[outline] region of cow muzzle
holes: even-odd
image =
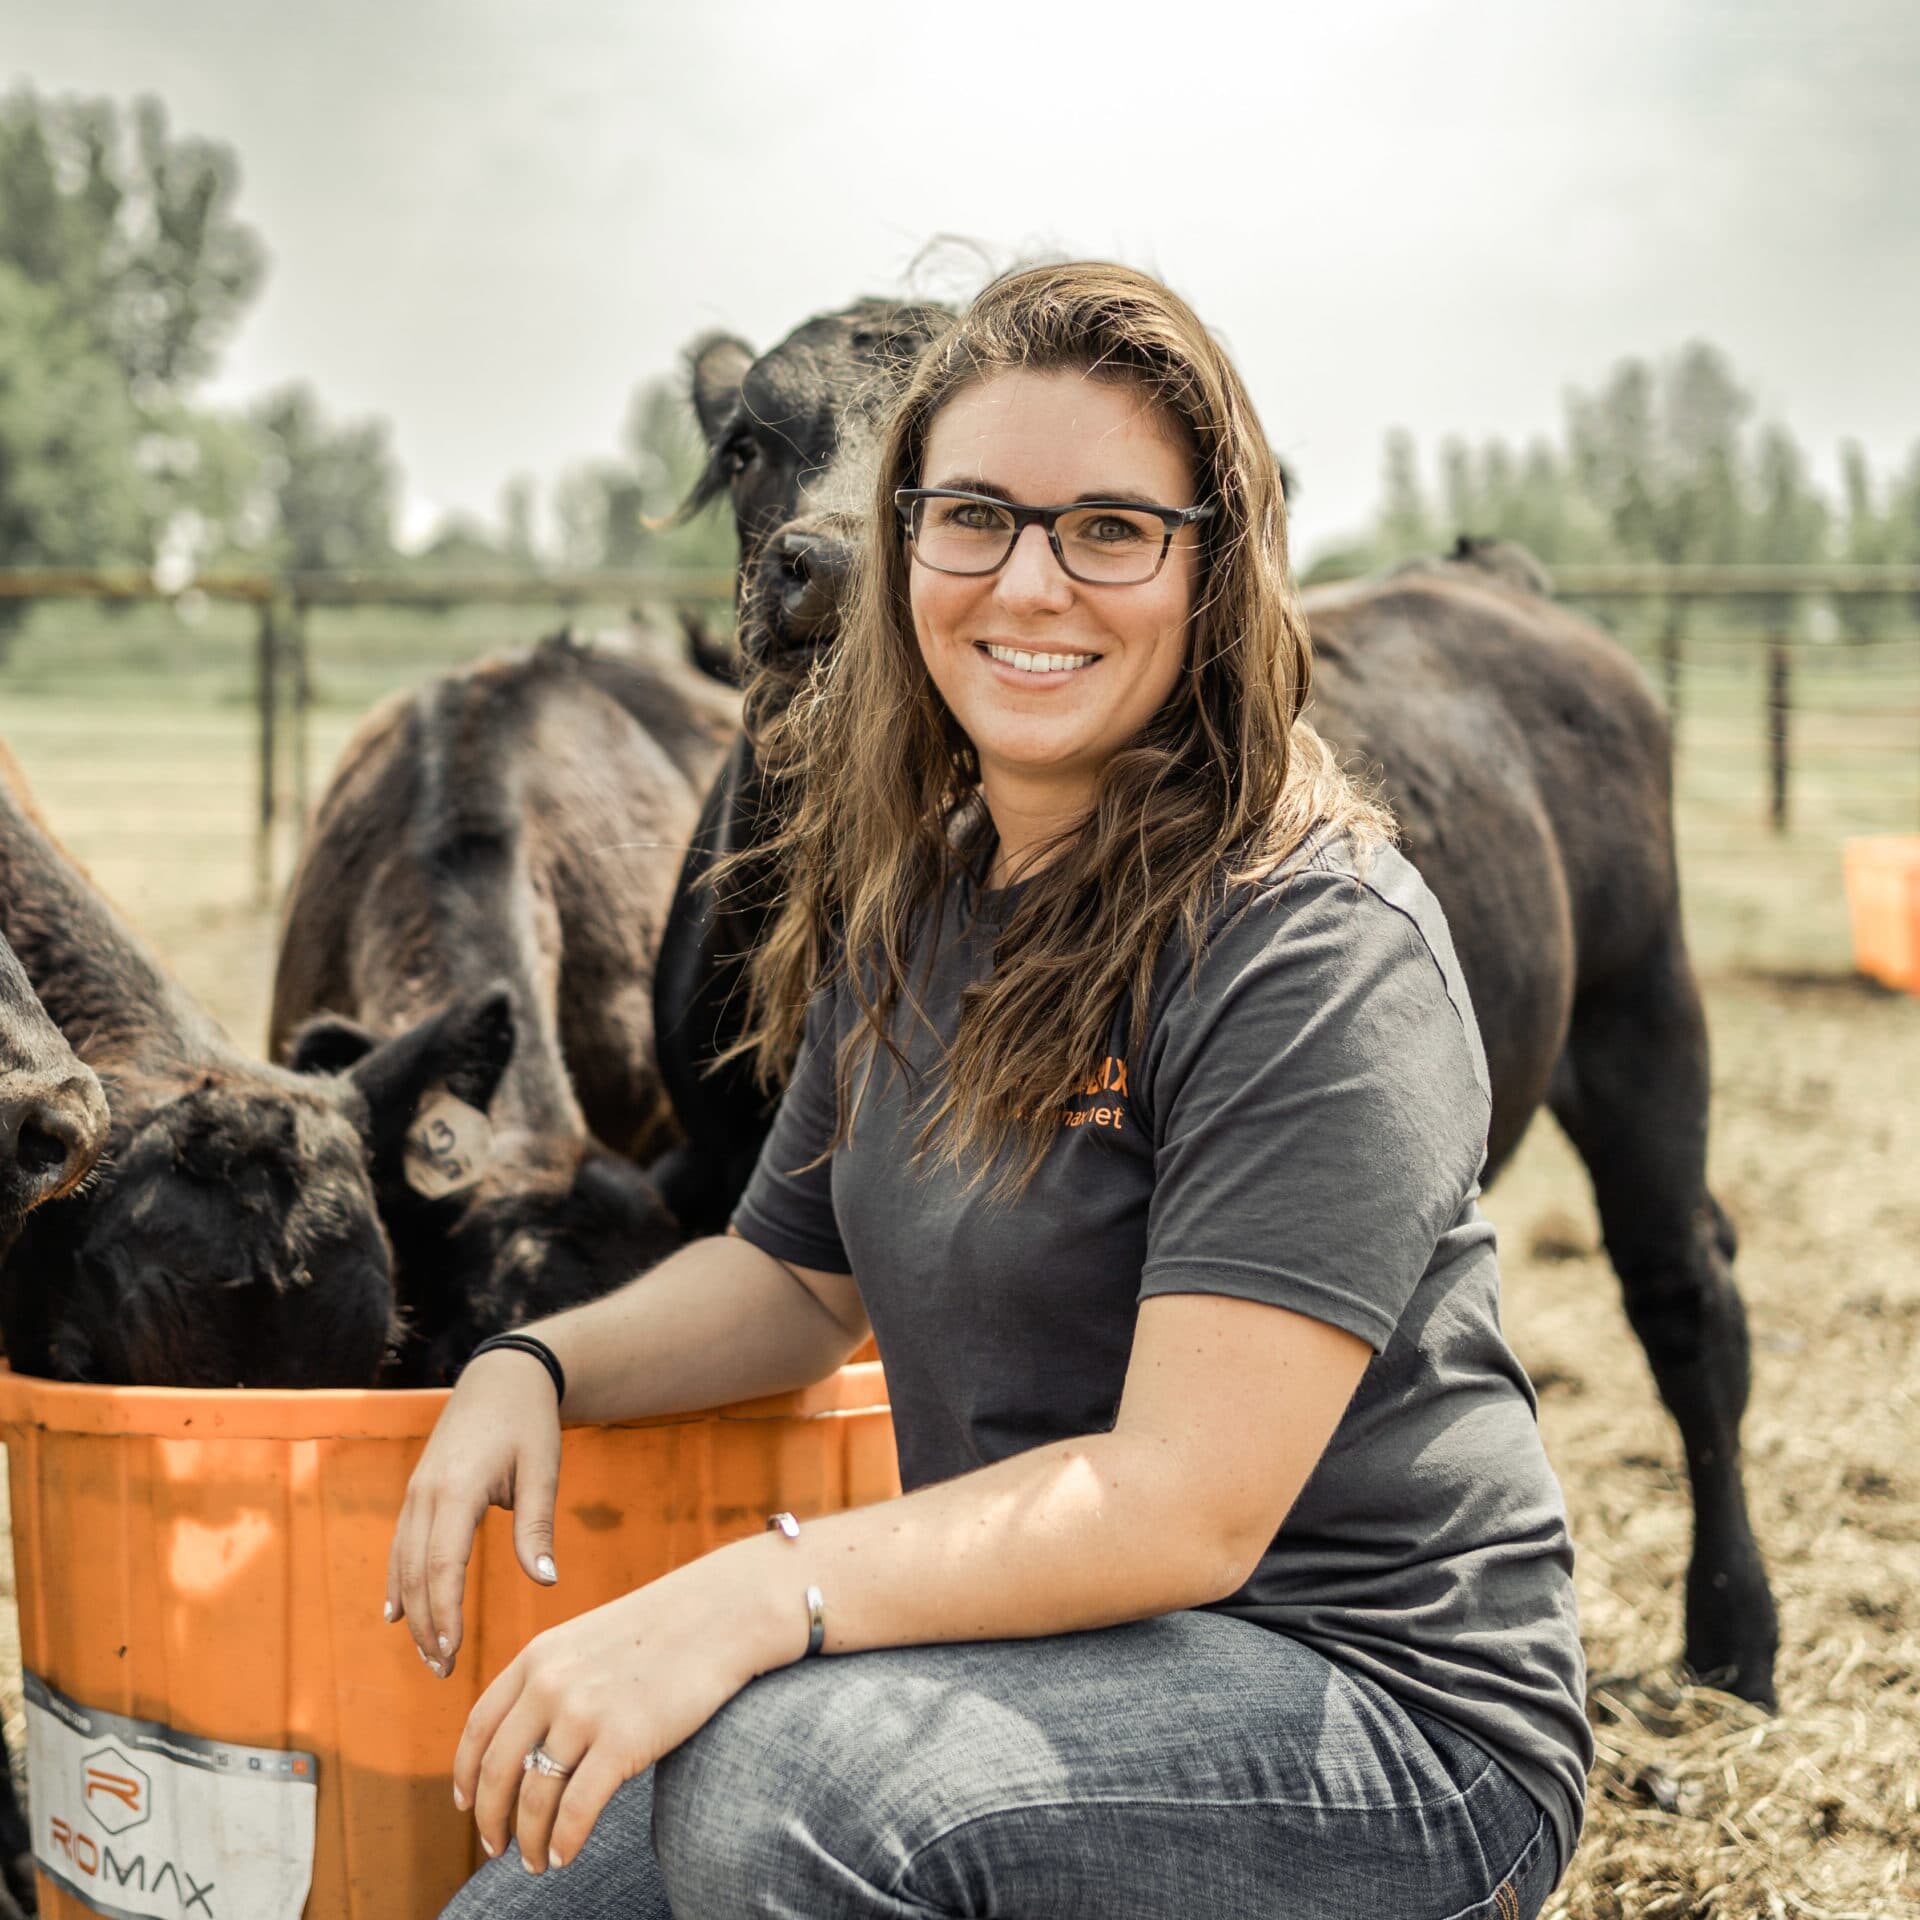
[[[43,1202],[62,1196],[76,1186],[94,1166],[106,1144],[109,1125],[106,1103],[97,1081],[89,1073],[84,1080],[72,1080],[52,1092],[0,1098],[0,1216],[20,1217]]]
[[[854,549],[841,521],[814,516],[788,522],[771,535],[761,554],[746,601],[741,637],[750,656],[764,657],[821,646],[837,635],[852,575]]]

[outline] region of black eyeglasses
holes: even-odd
[[[1040,524],[1063,571],[1076,582],[1103,585],[1145,584],[1160,572],[1176,532],[1215,514],[1216,501],[1178,510],[1120,499],[1085,501],[1063,506],[1019,506],[986,494],[946,489],[897,489],[893,499],[917,560],[935,571],[962,576],[987,575],[1004,565],[1027,525]]]

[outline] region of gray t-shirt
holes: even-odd
[[[1015,893],[977,894],[963,878],[926,918],[911,961],[935,1035],[906,1013],[897,1022],[913,1081],[883,1063],[866,1078],[852,1138],[819,1161],[834,1132],[834,1053],[858,1014],[844,988],[816,995],[795,1070],[734,1226],[776,1258],[855,1276],[886,1369],[903,1483],[910,1490],[1057,1439],[1112,1429],[1142,1297],[1211,1292],[1280,1305],[1350,1330],[1376,1350],[1332,1440],[1251,1580],[1217,1609],[1291,1635],[1469,1736],[1507,1766],[1550,1815],[1565,1866],[1580,1828],[1591,1757],[1564,1501],[1541,1444],[1532,1385],[1500,1333],[1494,1231],[1476,1207],[1490,1105],[1483,1050],[1442,911],[1415,870],[1389,847],[1358,869],[1344,843],[1316,848],[1282,876],[1226,894],[1207,930],[1196,979],[1179,935],[1160,957],[1143,1052],[1132,1056],[1129,1009],[1117,1010],[1105,1059],[1068,1110],[1034,1181],[1011,1207],[989,1197],[997,1168],[976,1184],[908,1164],[928,1083],[954,1030],[962,987],[992,971],[995,936]]]

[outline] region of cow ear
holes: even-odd
[[[306,1021],[296,1032],[287,1053],[287,1064],[296,1072],[307,1074],[336,1074],[346,1071],[380,1044],[375,1035],[359,1024],[336,1015],[323,1014]]]
[[[752,348],[735,336],[715,332],[698,338],[687,351],[686,358],[691,377],[691,398],[701,429],[710,447],[716,445],[733,412],[746,375],[755,358]]]
[[[425,1092],[442,1086],[457,1099],[482,1111],[490,1104],[512,1056],[515,1031],[511,992],[503,982],[466,998],[371,1051],[350,1068],[348,1076],[367,1100],[374,1152],[398,1148]]]

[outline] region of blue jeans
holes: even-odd
[[[922,1646],[804,1661],[756,1680],[694,1736],[616,1794],[573,1862],[535,1878],[512,1850],[480,1871],[444,1911],[449,1920],[719,1920],[761,1915],[813,1920],[924,1920],[929,1916],[1005,1916],[1016,1920],[1532,1920],[1560,1870],[1551,1825],[1526,1791],[1476,1744],[1303,1645],[1252,1623],[1198,1610],[1088,1633],[1029,1640]]]

